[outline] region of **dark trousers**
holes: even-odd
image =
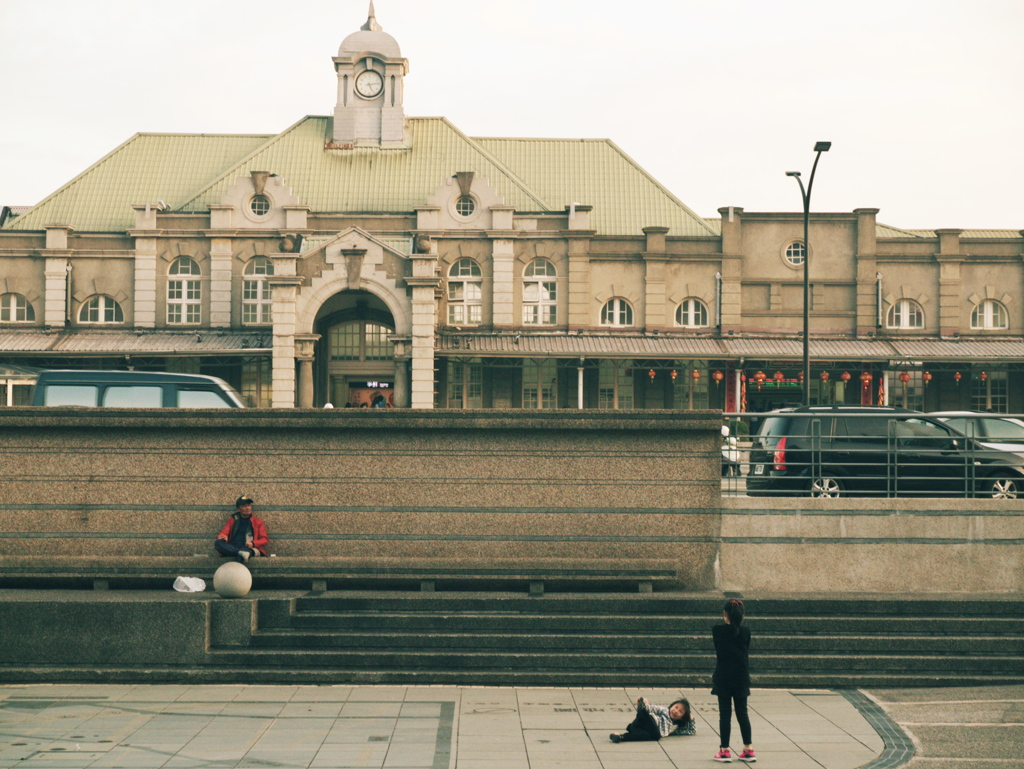
[[[636,719],[627,726],[626,731],[621,738],[622,741],[660,741],[661,735],[657,723],[651,714],[646,712],[637,713]]]
[[[718,697],[720,716],[720,741],[721,747],[729,747],[731,735],[731,726],[733,703],[734,701],[737,721],[739,724],[744,746],[752,744],[752,732],[747,707],[747,697],[736,695],[720,695]]]
[[[215,540],[215,548],[217,552],[224,556],[237,557],[241,551],[246,551],[253,555],[254,553],[253,548],[240,548],[235,546],[224,540]]]

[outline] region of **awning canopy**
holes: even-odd
[[[201,330],[189,331],[59,331],[47,333],[41,330],[0,332],[0,353],[24,355],[56,355],[70,357],[137,355],[180,356],[211,355],[268,355],[272,348],[271,334],[266,332],[222,332]]]
[[[436,354],[447,357],[583,358],[638,359],[698,359],[717,360],[760,359],[801,361],[803,356],[803,345],[800,339],[761,338],[748,336],[719,338],[643,333],[609,334],[578,333],[444,332],[437,336]],[[905,366],[908,361],[1024,361],[1024,339],[992,340],[889,339],[885,340],[812,339],[809,348],[810,359],[817,364],[839,361],[887,362],[898,361]]]

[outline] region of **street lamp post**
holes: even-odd
[[[803,205],[804,247],[803,276],[803,399],[805,407],[810,405],[810,365],[809,342],[809,308],[810,304],[809,263],[810,250],[809,245],[809,218],[811,194],[816,170],[821,153],[829,151],[832,142],[818,141],[813,148],[816,154],[809,180],[805,190],[800,171],[786,172],[786,175],[796,178],[800,188]]]

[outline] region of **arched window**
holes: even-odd
[[[890,308],[887,315],[887,327],[893,329],[916,329],[924,327],[924,314],[921,305],[912,299],[902,299],[895,302]]]
[[[180,257],[172,263],[168,273],[169,277],[167,291],[167,324],[199,324],[201,320],[201,271],[198,264],[190,257]],[[192,276],[192,279],[187,279],[183,276]]]
[[[103,324],[124,323],[124,316],[121,307],[112,297],[104,295],[95,295],[84,302],[80,310],[79,319],[80,323]]]
[[[619,298],[615,298],[608,301],[602,309],[601,318],[601,325],[605,326],[622,327],[629,327],[633,325],[633,309],[627,300]]]
[[[1007,311],[1003,304],[994,300],[985,300],[976,306],[972,311],[971,324],[972,329],[1005,329],[1009,328]]]
[[[482,275],[479,265],[471,259],[465,258],[459,260],[450,268],[448,276],[448,324],[459,326],[481,325],[482,321]]]
[[[557,272],[553,264],[545,259],[535,259],[526,268],[524,272],[523,297],[523,325],[554,325],[557,321]]]
[[[802,266],[806,260],[807,249],[804,243],[799,241],[794,241],[787,246],[784,254],[786,262],[792,266]]]
[[[10,293],[0,296],[0,322],[9,323],[22,323],[33,322],[35,318],[34,310],[32,306],[24,296],[14,293]]]
[[[274,274],[272,261],[264,256],[256,256],[248,262],[244,270],[242,296],[242,322],[246,325],[270,325],[272,321],[271,314],[272,304],[271,287],[266,278]]]
[[[707,327],[709,314],[707,306],[702,300],[695,298],[687,298],[677,308],[675,319],[677,326],[692,328]]]

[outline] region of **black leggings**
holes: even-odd
[[[744,745],[752,745],[752,732],[747,707],[747,696],[733,695],[720,695],[718,697],[720,717],[719,723],[720,727],[720,741],[721,747],[729,747],[731,735],[732,706],[734,700],[736,715]]]
[[[635,719],[627,726],[627,730],[621,737],[622,741],[659,741],[661,738],[660,730],[653,716],[649,713],[638,713]]]

